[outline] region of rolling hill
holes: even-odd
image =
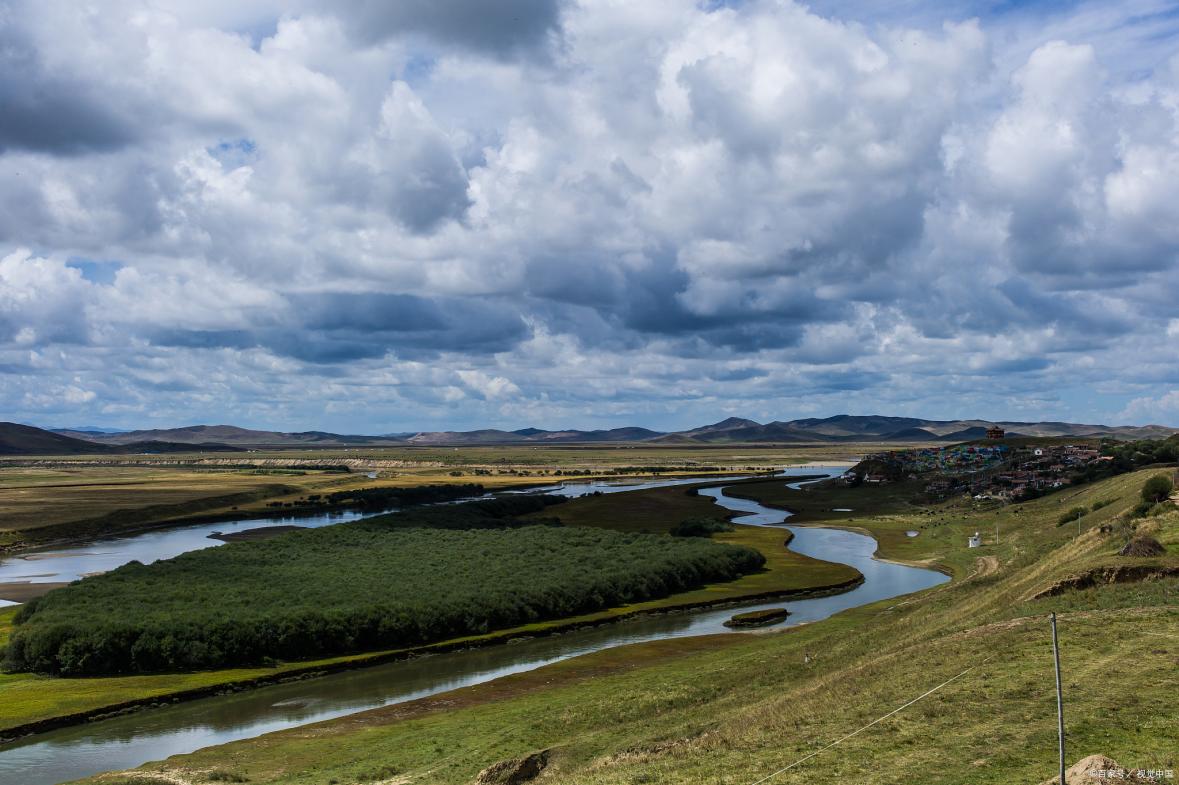
[[[403,439],[378,436],[354,436],[315,431],[289,433],[246,429],[230,425],[197,425],[171,429],[159,429],[104,433],[73,431],[58,431],[62,434],[104,445],[129,445],[145,442],[159,442],[192,445],[218,444],[236,448],[275,446],[290,447],[331,447],[404,443]]]
[[[70,436],[25,425],[8,422],[0,422],[0,454],[6,455],[65,454],[91,454],[113,452],[110,447]]]
[[[82,455],[152,453],[206,451],[228,451],[237,449],[229,445],[214,443],[186,443],[157,439],[143,439],[124,444],[107,444],[88,439],[78,438],[70,434],[46,430],[26,425],[8,422],[0,422],[0,455]]]
[[[1124,439],[1165,438],[1179,430],[1162,426],[1113,426],[1056,422],[997,422],[974,419],[932,420],[905,417],[838,415],[826,418],[812,418],[764,423],[733,417],[711,424],[669,434],[635,426],[603,430],[483,429],[468,431],[430,431],[376,435],[345,435],[319,431],[285,432],[246,429],[230,425],[198,425],[179,428],[117,432],[65,431],[43,432],[67,440],[59,443],[65,451],[95,451],[94,447],[76,444],[116,447],[128,447],[146,442],[179,447],[222,448],[321,448],[403,446],[460,446],[528,444],[643,443],[656,445],[785,444],[854,442],[962,442],[982,438],[990,425],[999,424],[1012,437],[1111,437]]]

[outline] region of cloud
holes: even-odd
[[[845,411],[1090,420],[1165,415],[1179,354],[1173,340],[1179,261],[1179,68],[1167,19],[1153,0],[990,12],[991,5],[914,3],[888,9],[850,2],[638,3],[508,0],[479,7],[457,2],[246,4],[112,0],[99,14],[52,0],[7,4],[0,20],[0,304],[0,400],[13,414],[132,426],[240,414],[247,425],[375,430],[495,424],[694,424],[721,412],[772,419]]]
[[[20,26],[19,12],[31,10],[18,1],[0,12],[0,105],[5,108],[0,114],[0,152],[9,149],[29,150],[70,155],[118,148],[133,142],[139,134],[136,124],[121,112],[118,106],[94,93],[83,71],[68,64],[56,69],[45,61],[35,44]]]
[[[0,340],[21,346],[59,343],[76,344],[88,341],[90,328],[84,311],[94,298],[91,286],[78,271],[52,259],[36,257],[27,249],[20,249],[0,258]]]
[[[487,0],[474,7],[462,0],[402,0],[393,4],[376,0],[359,0],[351,3],[318,5],[321,11],[341,14],[354,34],[363,41],[376,42],[389,38],[415,34],[427,36],[443,46],[452,45],[500,57],[536,50],[544,46],[559,29],[563,3],[558,0]]]
[[[389,184],[388,193],[382,197],[393,215],[411,230],[421,232],[431,230],[447,218],[460,219],[469,205],[466,175],[448,139],[434,123],[425,107],[405,82],[396,82],[381,107],[381,119],[377,135],[369,152],[371,156],[366,162],[372,169],[371,182]]]
[[[1179,421],[1179,390],[1172,390],[1158,397],[1141,397],[1133,399],[1119,415],[1122,419],[1132,422],[1139,422],[1148,421],[1153,423],[1172,424]]]

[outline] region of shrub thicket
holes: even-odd
[[[1111,439],[1103,440],[1100,453],[1111,460],[1091,463],[1075,471],[1070,477],[1072,484],[1079,484],[1092,482],[1143,468],[1150,465],[1175,463],[1179,458],[1179,435],[1173,435],[1164,440],[1153,440],[1119,441]]]
[[[78,676],[215,668],[401,647],[571,615],[664,596],[709,582],[729,580],[761,568],[765,558],[754,550],[697,539],[523,523],[509,516],[546,507],[545,499],[524,497],[431,508],[288,534],[270,540],[229,544],[146,565],[134,562],[106,574],[88,578],[26,604],[6,650],[6,669]]]
[[[368,487],[334,492],[321,497],[321,503],[342,506],[354,507],[363,510],[381,510],[396,507],[443,502],[478,496],[484,493],[484,486],[474,483],[448,484],[402,487]]]
[[[1174,489],[1172,480],[1168,475],[1159,474],[1151,477],[1145,482],[1141,492],[1141,497],[1144,502],[1158,503],[1168,499]]]
[[[682,521],[670,530],[671,536],[682,537],[711,537],[713,533],[733,531],[735,527],[726,520],[715,518],[690,518]]]

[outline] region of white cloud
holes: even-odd
[[[1146,421],[1166,425],[1174,425],[1179,422],[1179,390],[1172,390],[1158,397],[1141,397],[1133,399],[1119,415],[1125,420],[1132,422],[1142,422]]]
[[[727,413],[897,409],[1000,416],[1014,407],[1052,417],[1145,416],[1175,386],[1176,349],[1156,346],[1162,334],[1174,339],[1179,249],[1179,58],[1146,73],[1151,2],[972,20],[966,5],[929,5],[879,26],[853,3],[814,6],[764,0],[708,11],[697,3],[511,2],[512,13],[475,25],[464,3],[338,5],[117,0],[93,14],[67,2],[15,3],[0,37],[0,98],[11,108],[0,121],[0,368],[7,369],[0,402],[31,417],[52,402],[111,417],[212,418],[229,408],[271,425],[315,427],[324,415],[354,428],[476,424],[518,417],[676,419]],[[1095,404],[1087,391],[1114,376],[1125,384]],[[90,280],[87,264],[112,264],[110,280]]]

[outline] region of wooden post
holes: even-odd
[[[1065,760],[1065,744],[1062,687],[1057,627],[1055,614],[1053,611],[1050,616],[1055,670],[1055,677],[1057,701],[1057,709],[1059,752],[1059,785],[1066,785]]]

